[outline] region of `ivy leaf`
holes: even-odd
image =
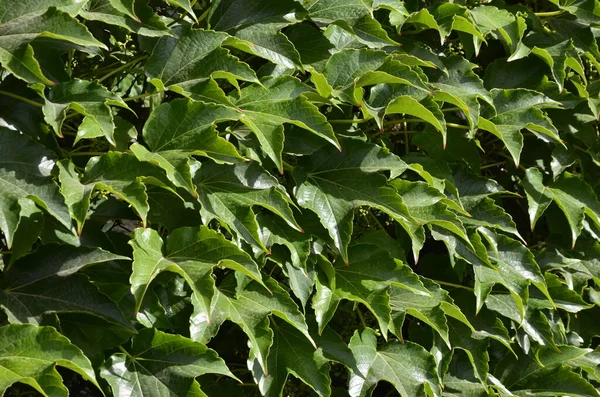
[[[22,210],[19,200],[28,198],[32,200],[70,230],[71,224],[68,209],[58,191],[58,187],[52,179],[51,172],[54,167],[53,154],[44,147],[16,131],[0,127],[0,229],[5,236],[8,248],[12,246],[16,230],[19,224],[19,215]]]
[[[273,279],[268,278],[264,281],[270,292],[254,282],[249,283],[236,293],[235,281],[233,277],[229,277],[217,287],[211,304],[211,312],[206,314],[202,313],[195,313],[191,320],[191,333],[194,340],[207,341],[215,335],[224,321],[229,320],[239,325],[248,337],[251,347],[251,359],[256,360],[265,373],[270,373],[269,369],[279,365],[276,357],[274,366],[268,360],[269,352],[274,341],[274,331],[269,326],[269,316],[276,316],[294,327],[303,334],[305,339],[312,345],[311,350],[315,349],[316,345],[309,333],[307,325],[302,314],[287,292]],[[212,320],[208,321],[209,315]]]
[[[75,165],[70,160],[61,160],[56,164],[59,170],[60,190],[62,194],[65,198],[65,202],[69,208],[70,216],[76,221],[77,227],[77,232],[81,234],[85,220],[87,218],[90,205],[90,200],[93,189],[89,186],[82,184],[79,176],[75,169]]]
[[[518,395],[522,395],[541,396],[551,394],[555,395],[560,394],[582,397],[596,397],[600,395],[595,388],[578,374],[572,371],[560,362],[556,363],[546,363],[547,365],[541,366],[530,357],[526,356],[519,356],[518,360],[513,355],[506,355],[499,363],[494,373],[506,388]]]
[[[130,110],[124,101],[117,95],[109,91],[98,83],[81,80],[73,80],[53,86],[46,95],[41,87],[38,90],[45,100],[43,111],[46,122],[52,126],[58,136],[63,137],[62,127],[68,111],[72,110],[84,116],[83,120],[78,129],[74,144],[81,139],[89,139],[104,136],[115,147],[114,133],[115,125],[109,105],[116,106]]]
[[[429,396],[441,396],[441,389],[438,377],[434,358],[421,346],[411,342],[406,342],[402,344],[397,341],[390,341],[378,349],[375,331],[367,327],[362,331],[356,331],[350,341],[350,348],[354,354],[358,368],[362,371],[358,374],[352,372],[349,383],[349,396],[370,396],[373,389],[380,380],[385,380],[391,383],[402,397],[414,396],[424,393]]]
[[[87,186],[87,189],[94,189],[105,190],[128,202],[141,217],[143,224],[145,227],[148,210],[148,199],[145,184],[149,184],[171,189],[168,181],[159,168],[147,163],[141,162],[131,154],[116,152],[109,152],[99,157],[94,157],[89,160],[80,183]],[[83,200],[89,199],[89,195],[84,195]],[[78,205],[84,206],[88,204],[82,203]]]
[[[182,8],[187,12],[196,20],[196,17],[194,12],[192,8],[192,3],[190,3],[190,0],[167,0],[168,3]]]
[[[290,287],[295,296],[301,301],[303,308],[311,295],[314,282],[312,267],[307,263],[310,253],[310,236],[290,228],[281,218],[273,216],[263,212],[257,215],[261,240],[265,247],[271,251],[270,260],[278,263],[283,266],[288,277]],[[281,255],[277,255],[277,246],[285,246],[289,252],[289,256],[285,254]]]
[[[332,90],[333,96],[360,105],[362,101],[362,91],[360,87],[370,86],[387,83],[392,84],[406,84],[429,94],[429,89],[418,74],[405,65],[389,56],[383,51],[360,49],[348,49],[333,54],[328,60],[323,71],[323,76]]]
[[[497,114],[490,119],[480,118],[478,127],[492,133],[504,142],[516,165],[519,165],[521,152],[523,148],[523,137],[520,130],[526,128],[542,139],[546,140],[551,139],[563,145],[556,128],[541,108],[560,107],[560,104],[538,92],[524,89],[504,90],[493,89],[491,93]]]
[[[34,56],[34,50],[30,43],[37,38],[46,38],[66,42],[76,47],[82,48],[89,47],[95,48],[100,47],[105,48],[105,46],[91,35],[87,28],[67,13],[54,7],[49,8],[45,13],[39,14],[40,9],[30,11],[30,10],[20,8],[4,17],[0,29],[0,63],[17,77],[31,83],[41,83],[49,85],[54,83],[45,76],[38,61]],[[28,1],[27,6],[31,6]],[[11,17],[15,19],[7,19]]]
[[[264,371],[257,360],[249,361],[248,365],[252,371],[255,381],[259,386],[261,394],[265,396],[281,396],[289,374],[291,373],[313,389],[319,396],[327,396],[331,394],[328,360],[324,357],[321,349],[315,349],[299,331],[287,323],[281,322],[276,323],[271,320],[274,335],[273,344],[270,349],[268,373]]]
[[[299,4],[292,0],[283,0],[275,2],[268,0],[220,0],[212,8],[209,16],[210,26],[215,30],[227,32],[237,38],[228,40],[228,44],[242,50],[269,60],[274,63],[289,68],[294,68],[300,66],[300,57],[292,44],[280,30],[285,27],[302,19],[305,12]]]
[[[571,234],[572,247],[574,247],[583,227],[583,222],[586,214],[596,225],[600,225],[600,204],[594,192],[588,184],[578,176],[565,172],[553,183],[548,186],[543,185],[542,174],[535,168],[529,168],[526,172],[526,178],[521,183],[526,193],[529,206],[529,213],[532,230],[551,202],[555,202],[564,214],[568,222]]]
[[[83,352],[52,327],[41,327],[23,324],[21,325],[7,325],[0,328],[0,381],[0,394],[4,394],[10,386],[18,382],[28,385],[43,395],[53,395],[68,396],[68,390],[56,368],[58,366],[74,371],[100,390],[92,365]]]
[[[468,327],[472,327],[466,317],[462,313],[460,308],[454,304],[448,293],[435,283],[425,278],[419,278],[424,286],[429,292],[431,296],[426,296],[395,286],[389,289],[389,298],[393,322],[390,327],[394,334],[402,339],[402,328],[406,314],[410,315],[424,322],[434,329],[448,346],[452,346],[450,339],[447,316],[456,318],[460,321],[465,322]]]
[[[282,155],[284,139],[284,123],[294,125],[310,132],[326,140],[341,150],[339,142],[326,118],[320,113],[318,107],[311,103],[303,94],[312,91],[309,87],[295,78],[287,76],[283,76],[263,82],[263,87],[256,85],[245,88],[240,92],[240,99],[234,102],[242,114],[239,119],[256,135],[262,149],[275,164],[280,172],[283,173]]]
[[[214,281],[211,275],[213,268],[218,266],[228,268],[246,275],[262,284],[261,276],[257,265],[247,254],[225,239],[224,236],[202,225],[199,229],[190,227],[177,229],[169,234],[166,243],[166,248],[163,249],[163,241],[157,232],[151,229],[135,229],[134,234],[134,239],[130,241],[134,253],[133,272],[131,276],[131,291],[135,299],[135,312],[138,312],[153,280],[162,272],[170,272],[182,276],[193,292],[192,301],[196,312],[205,313],[208,321]]]
[[[253,209],[254,206],[260,206],[269,210],[284,219],[289,226],[299,231],[302,230],[295,220],[290,206],[291,200],[281,185],[256,162],[232,165],[220,165],[208,162],[203,164],[194,179],[202,205],[201,215],[207,222],[214,218],[218,219],[227,225],[246,241],[266,251],[258,234],[258,226]]]
[[[38,208],[33,200],[26,198],[22,198],[18,200],[18,205],[20,209],[18,224],[14,237],[14,243],[12,247],[12,252],[10,260],[10,264],[14,263],[14,261],[28,253],[37,240],[43,230],[44,220],[43,212]]]
[[[517,227],[512,218],[503,208],[495,204],[494,200],[488,197],[487,197],[473,205],[469,205],[466,209],[471,216],[469,217],[461,217],[461,222],[466,225],[470,225],[478,227],[480,226],[492,229],[497,229],[513,235],[517,237],[522,241],[525,241],[518,231]]]
[[[474,25],[469,14],[467,12],[468,9],[455,3],[443,3],[433,8],[432,15],[435,19],[440,36],[443,44],[445,40],[453,30],[469,34],[484,42],[487,42],[482,34]]]
[[[341,299],[347,299],[364,304],[376,317],[383,335],[386,339],[391,320],[389,291],[391,286],[399,287],[407,290],[413,294],[429,298],[431,293],[422,283],[418,276],[414,274],[410,268],[399,260],[390,258],[388,253],[370,244],[361,244],[350,247],[349,252],[350,264],[335,262],[334,267],[335,288],[333,292],[338,298],[332,301],[332,306],[325,308],[325,315],[316,314],[321,329],[327,324]]]
[[[402,200],[393,187],[387,183],[384,176],[376,173],[381,170],[390,170],[395,174],[401,174],[406,168],[406,164],[401,160],[380,147],[349,139],[343,142],[344,151],[340,152],[333,148],[326,147],[316,152],[308,159],[302,159],[299,163],[301,167],[294,169],[293,175],[298,185],[295,195],[300,205],[317,213],[323,225],[328,231],[344,260],[348,260],[347,249],[352,231],[353,210],[359,206],[366,205],[385,212],[398,222],[411,236],[413,243],[413,252],[416,258],[423,242],[423,236],[417,223],[410,215]],[[359,186],[354,182],[359,179],[363,181]]]
[[[494,106],[493,100],[490,94],[483,86],[483,82],[473,71],[477,65],[471,63],[460,57],[456,56],[442,59],[446,68],[446,72],[440,71],[436,71],[430,72],[430,83],[435,89],[434,99],[453,104],[461,109],[469,122],[473,129],[479,123],[480,105],[479,100],[482,100],[491,106]]]
[[[76,272],[92,264],[112,261],[130,259],[96,248],[46,245],[35,252],[18,260],[5,272],[0,287],[0,305],[5,311],[12,323],[26,323],[39,324],[44,314],[65,312],[88,313],[130,329],[132,328],[115,303],[105,295],[99,292],[98,288],[85,276]]]
[[[557,275],[547,272],[544,275],[550,296],[553,298],[551,303],[546,297],[536,291],[532,292],[530,299],[530,307],[538,309],[554,309],[553,303],[556,307],[568,312],[575,313],[591,308],[593,306],[585,302],[580,294],[574,291],[561,281]]]
[[[0,22],[4,23],[28,14],[36,14],[40,15],[52,7],[56,7],[74,16],[80,7],[76,5],[73,8],[73,2],[70,0],[50,0],[34,1],[30,0],[28,1],[24,1],[17,4],[10,4],[2,3],[0,6]]]
[[[226,106],[208,103],[196,102],[186,99],[179,99],[161,105],[154,109],[143,129],[144,140],[149,150],[140,144],[136,143],[131,146],[131,150],[139,160],[153,163],[165,170],[168,178],[174,185],[187,189],[192,195],[197,196],[196,190],[192,180],[192,173],[188,159],[193,155],[210,157],[216,161],[229,163],[238,162],[243,159],[232,144],[218,135],[215,124],[227,120],[235,120],[239,118],[239,112]]]
[[[306,8],[311,19],[317,23],[328,24],[337,24],[357,37],[357,39],[371,48],[377,48],[397,44],[389,38],[386,32],[378,21],[373,16],[373,12],[376,8],[383,7],[386,2],[377,1],[373,2],[366,2],[359,0],[346,0],[341,8],[335,0],[315,0],[307,3]]]
[[[453,203],[437,190],[422,182],[411,182],[399,179],[396,179],[391,183],[396,189],[402,198],[412,217],[421,225],[431,224],[444,228],[457,235],[470,245],[466,231],[463,225],[454,212],[448,210],[448,204]]]
[[[536,355],[537,362],[545,367],[560,364],[575,368],[581,368],[597,380],[599,377],[598,369],[600,365],[600,353],[598,350],[586,349],[568,345],[560,345],[560,353],[553,349],[545,347],[540,348]]]
[[[154,13],[150,7],[142,2],[135,2],[134,7],[135,14],[138,16],[139,20],[132,19],[127,13],[123,13],[113,7],[110,0],[88,0],[83,9],[79,14],[81,16],[87,20],[104,22],[104,23],[121,27],[138,34],[150,37],[158,37],[170,34],[169,30],[159,16]]]
[[[438,104],[433,99],[430,92],[425,92],[414,87],[402,84],[391,84],[385,83],[374,86],[371,90],[368,101],[365,104],[366,111],[382,123],[383,119],[386,115],[397,114],[404,114],[413,116],[423,120],[431,125],[442,134],[443,145],[445,148],[446,140],[446,122]]]
[[[523,314],[515,303],[514,299],[505,294],[490,294],[486,300],[486,306],[490,309],[512,320],[527,333],[532,340],[543,346],[548,346],[558,351],[547,317],[540,311],[533,309],[529,309]]]
[[[215,351],[202,344],[181,336],[164,333],[155,329],[143,329],[132,340],[131,346],[126,352],[113,354],[105,363],[101,369],[100,374],[110,385],[115,395],[130,397],[139,397],[149,395],[188,396],[192,395],[199,396],[204,395],[199,384],[195,378],[204,374],[218,374],[227,376],[237,379],[230,371],[223,360],[219,357]]]
[[[546,284],[532,253],[527,248],[517,241],[505,236],[485,233],[484,237],[489,240],[488,257],[496,269],[483,266],[475,268],[477,294],[481,294],[481,300],[484,300],[491,290],[494,284],[499,283],[505,286],[511,293],[521,314],[524,315],[528,294],[528,284],[534,284],[552,303],[552,299],[548,291]]]
[[[569,2],[562,2],[558,0],[550,0],[550,2],[556,5],[561,10],[566,11],[575,16],[580,20],[585,23],[596,24],[600,22],[600,5],[596,1],[586,0],[577,0]]]
[[[139,20],[135,13],[135,0],[109,0],[111,5],[118,11],[127,15],[135,20],[139,21]]]
[[[269,248],[276,244],[285,246],[290,251],[291,260],[293,265],[301,269],[305,269],[310,253],[310,239],[307,235],[296,230],[290,229],[286,223],[281,218],[272,216],[265,213],[261,213],[257,215],[257,219],[260,226],[259,232],[261,236],[261,240],[265,247]]]
[[[558,85],[559,92],[563,91],[566,76],[567,60],[569,60],[569,64],[573,66],[573,62],[578,63],[581,67],[581,62],[577,60],[573,45],[570,39],[563,40],[560,38],[550,37],[540,33],[534,33],[527,36],[523,41],[516,52],[509,58],[509,61],[520,59],[532,54],[536,55],[548,65],[552,72],[552,76]]]
[[[205,83],[213,78],[222,78],[237,86],[237,79],[247,81],[258,82],[254,71],[246,64],[240,61],[222,46],[230,36],[225,33],[199,29],[190,29],[183,32],[180,38],[170,37],[164,37],[159,40],[145,66],[146,72],[152,83],[160,90],[170,89],[182,95],[201,94]]]
[[[496,8],[498,7],[487,5],[481,5],[468,11],[476,28],[485,36],[489,34],[494,34],[499,39],[505,42],[511,53],[516,50],[523,36],[526,26],[525,20],[518,16],[512,14],[506,10]],[[477,53],[481,44],[480,38],[474,37],[475,48]]]

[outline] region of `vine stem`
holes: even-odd
[[[159,93],[160,92],[151,92],[153,93],[148,93],[142,94],[135,96],[123,99],[124,102],[132,101],[148,97],[149,96],[155,95]]]
[[[440,110],[443,112],[460,111],[462,111],[462,109],[458,107],[449,107],[451,108],[446,108]]]
[[[485,169],[492,168],[492,167],[505,164],[506,161],[500,161],[498,162],[492,163],[481,166],[480,169]]]
[[[13,93],[2,90],[0,90],[0,95],[2,95],[14,98],[31,105],[39,107],[43,107],[44,105],[43,104],[29,99]]]
[[[365,123],[373,120],[375,119],[343,119],[339,120],[329,120],[327,121],[331,124],[355,124]]]
[[[455,288],[461,289],[465,289],[470,291],[474,291],[474,289],[470,287],[458,284],[448,282],[437,280],[431,280],[441,285],[443,285]]]
[[[100,83],[110,77],[117,73],[118,73],[143,60],[147,58],[148,58],[148,54],[143,56],[139,57],[132,60],[111,71],[96,81]]]
[[[551,17],[558,16],[564,13],[566,11],[562,10],[559,10],[555,11],[545,12],[541,12],[533,13],[538,17]]]
[[[357,306],[356,309],[356,311],[358,315],[360,321],[363,328],[367,328],[367,326],[363,316],[360,310],[360,306]]]
[[[119,344],[118,349],[128,357],[131,359],[135,358],[126,350],[120,345]]]
[[[470,128],[470,127],[458,124],[452,123],[448,123],[447,121],[446,126],[449,127],[460,129],[469,130]]]
[[[69,152],[70,156],[100,156],[106,154],[106,152]]]

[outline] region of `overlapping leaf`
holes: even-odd
[[[177,396],[204,395],[198,382],[195,378],[204,374],[219,374],[235,378],[224,362],[215,351],[198,342],[194,342],[182,336],[167,334],[154,329],[144,329],[134,338],[130,349],[122,353],[116,353],[107,360],[101,371],[101,375],[110,385],[114,394],[123,396],[168,395]]]
[[[136,302],[135,308],[137,313],[153,280],[162,272],[171,272],[182,276],[193,292],[192,299],[196,313],[203,313],[209,322],[212,293],[210,293],[214,285],[212,274],[213,268],[218,266],[231,269],[254,279],[262,283],[261,277],[257,265],[249,256],[219,234],[203,226],[199,228],[181,228],[174,231],[169,235],[164,249],[162,240],[156,231],[149,229],[136,229],[131,244],[134,250],[133,272],[131,276],[131,290]]]
[[[99,388],[92,365],[83,352],[52,327],[39,327],[32,325],[7,325],[0,328],[0,391],[3,395],[10,386],[18,382],[24,383],[43,395],[68,395],[68,388],[63,384],[63,380],[55,366],[61,366],[77,373],[96,387]]]
[[[126,260],[127,258],[98,249],[84,247],[58,246],[47,245],[39,249],[34,253],[20,259],[4,273],[0,289],[0,305],[12,323],[23,323],[40,324],[44,314],[65,312],[90,314],[132,329],[132,327],[118,307],[110,298],[100,292],[96,286],[85,276],[76,272],[90,265],[115,260]]]

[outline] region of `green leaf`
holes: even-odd
[[[131,276],[131,290],[136,302],[134,312],[138,312],[153,280],[162,272],[171,272],[183,277],[193,292],[192,301],[196,312],[205,314],[208,320],[214,282],[212,275],[213,268],[218,266],[228,268],[248,276],[262,284],[261,276],[258,267],[251,257],[227,240],[220,234],[202,225],[199,229],[190,227],[177,229],[170,234],[163,250],[163,241],[157,232],[151,229],[135,229],[134,234],[134,239],[129,241],[134,251],[133,272]]]
[[[480,300],[484,300],[491,290],[494,284],[499,283],[505,286],[511,293],[521,314],[524,315],[528,294],[528,285],[533,283],[551,302],[551,298],[546,285],[545,280],[541,273],[532,253],[527,248],[517,241],[505,236],[487,233],[483,236],[489,241],[488,256],[495,269],[483,266],[475,267],[476,285],[476,293],[481,296]]]
[[[216,352],[202,344],[179,335],[173,335],[164,333],[155,329],[144,329],[132,340],[131,347],[123,353],[113,354],[102,367],[100,374],[110,385],[114,394],[134,397],[152,395],[163,396],[203,396],[200,386],[195,378],[204,374],[218,374],[228,376],[236,379]]]
[[[270,292],[253,281],[236,292],[236,287],[234,277],[229,277],[216,288],[211,305],[211,313],[196,313],[191,320],[191,335],[194,340],[207,341],[215,335],[225,320],[229,320],[239,325],[248,337],[251,347],[251,358],[259,363],[263,371],[270,372],[269,368],[279,365],[275,357],[275,366],[268,362],[269,352],[274,341],[274,331],[269,326],[269,316],[276,316],[297,329],[312,346],[311,350],[315,350],[315,343],[309,333],[304,317],[286,291],[282,289],[274,279],[268,278],[264,281]]]
[[[121,27],[143,36],[158,37],[170,34],[167,27],[157,14],[156,15],[148,5],[139,1],[134,4],[136,14],[140,20],[133,19],[125,13],[122,13],[111,5],[111,0],[88,0],[84,8],[79,15],[87,20],[104,22],[104,23]]]
[[[485,36],[491,34],[504,41],[512,54],[516,50],[523,36],[526,26],[525,20],[518,16],[512,14],[506,10],[500,9],[494,6],[485,5],[481,5],[468,11],[476,28]],[[476,52],[478,52],[481,44],[480,40],[474,36]]]
[[[25,323],[40,324],[43,315],[50,313],[70,312],[91,314],[130,329],[133,329],[115,303],[105,295],[85,276],[76,272],[90,265],[117,260],[126,260],[130,259],[97,248],[45,245],[35,252],[18,260],[5,272],[0,285],[0,306],[4,309],[11,323]]]
[[[194,179],[202,205],[201,213],[206,222],[216,218],[228,226],[246,241],[266,251],[260,240],[258,233],[258,226],[253,209],[254,206],[260,206],[274,213],[284,219],[289,226],[297,230],[302,230],[294,218],[290,205],[291,200],[283,188],[274,177],[269,174],[255,162],[233,165],[219,165],[211,162],[203,163]]]
[[[232,144],[218,135],[215,124],[227,120],[235,120],[239,118],[239,112],[223,105],[195,102],[185,99],[179,99],[161,105],[154,109],[143,129],[143,137],[148,149],[138,143],[131,145],[131,150],[139,160],[152,163],[163,169],[172,183],[177,186],[184,188],[197,197],[196,189],[192,181],[192,174],[189,161],[190,156],[197,155],[209,157],[220,162],[238,162],[243,159]]]
[[[19,215],[23,210],[19,200],[30,199],[58,220],[64,227],[71,228],[71,223],[67,206],[58,191],[58,187],[52,179],[51,174],[54,164],[54,155],[46,148],[18,132],[4,128],[0,128],[0,229],[5,236],[8,248],[13,245],[15,234],[19,224]]]
[[[271,320],[274,335],[273,344],[270,349],[268,372],[263,371],[257,359],[249,363],[253,372],[253,376],[263,396],[281,396],[289,374],[291,373],[313,389],[320,396],[327,396],[331,395],[328,359],[324,358],[322,349],[315,349],[299,331],[288,324]]]
[[[113,116],[109,105],[117,106],[126,109],[130,109],[118,95],[110,92],[105,88],[97,83],[81,80],[73,80],[66,83],[61,83],[51,88],[46,95],[41,87],[39,91],[46,101],[43,108],[45,121],[52,126],[58,136],[63,137],[62,127],[70,109],[84,116],[83,120],[78,129],[75,144],[81,139],[90,139],[104,136],[115,147],[114,132],[115,126]]]
[[[293,176],[299,186],[295,194],[300,206],[311,210],[318,214],[322,224],[329,232],[343,259],[347,261],[347,248],[352,232],[353,210],[360,206],[367,205],[385,212],[398,222],[407,230],[413,240],[413,251],[416,258],[422,245],[423,237],[421,229],[409,214],[408,210],[394,188],[387,183],[384,176],[376,172],[382,170],[390,170],[396,175],[402,173],[406,168],[406,164],[383,148],[355,140],[343,140],[343,151],[339,152],[335,148],[326,147],[316,152],[308,159],[302,159],[300,163],[301,167],[294,170]],[[361,184],[357,185],[356,180],[361,180]]]
[[[479,100],[482,100],[493,107],[493,100],[488,91],[484,88],[482,80],[473,71],[477,65],[473,64],[458,56],[454,56],[443,60],[446,71],[435,71],[430,73],[430,83],[435,89],[434,99],[453,104],[461,109],[469,122],[472,129],[479,123],[480,105]]]
[[[494,200],[488,197],[487,197],[473,205],[467,206],[466,209],[471,217],[461,217],[460,219],[464,225],[480,226],[493,229],[497,229],[512,234],[517,237],[522,241],[525,241],[519,233],[518,229],[511,216],[500,206],[496,205]]]
[[[526,313],[521,313],[513,298],[505,294],[490,294],[486,300],[486,306],[490,309],[514,321],[517,326],[523,329],[532,340],[541,345],[550,347],[558,350],[554,341],[553,335],[547,317],[541,312],[534,309],[528,309]]]
[[[375,331],[367,327],[362,332],[356,331],[350,342],[350,347],[355,356],[360,373],[352,373],[349,382],[349,396],[370,396],[375,385],[381,380],[385,380],[391,383],[401,396],[405,397],[423,394],[430,396],[441,396],[441,390],[434,359],[423,347],[411,342],[406,342],[402,344],[397,341],[390,341],[378,349]]]
[[[26,198],[22,198],[18,200],[18,205],[20,209],[18,224],[14,237],[14,243],[12,247],[12,252],[10,260],[11,265],[17,259],[28,253],[42,232],[44,223],[44,219],[42,211],[38,208],[33,200]]]
[[[334,312],[340,299],[347,299],[364,304],[376,317],[383,336],[387,339],[387,333],[392,320],[390,312],[390,287],[394,286],[406,289],[412,294],[429,298],[432,294],[422,283],[418,276],[414,274],[410,268],[399,260],[390,258],[388,253],[370,244],[361,244],[350,247],[349,254],[350,261],[348,264],[337,261],[334,265],[335,288],[333,292],[337,297],[332,306],[326,308],[326,313]],[[318,321],[321,328],[331,319],[326,315],[321,317],[317,314]],[[399,332],[394,323],[394,331]]]
[[[283,172],[282,155],[284,139],[283,123],[291,124],[308,131],[326,140],[340,149],[340,145],[331,126],[319,111],[318,107],[313,104],[302,94],[312,90],[295,78],[284,76],[263,82],[264,86],[250,86],[240,91],[240,99],[234,102],[241,113],[239,120],[245,124],[256,136],[264,152],[275,164],[280,172]]]
[[[127,15],[135,20],[139,20],[135,13],[135,0],[109,0],[111,5],[118,11]]]
[[[448,230],[461,238],[470,245],[467,234],[462,223],[458,218],[455,213],[449,210],[448,204],[452,205],[453,203],[437,190],[422,182],[411,182],[399,179],[395,179],[392,183],[402,198],[409,211],[410,215],[421,225],[435,225]]]
[[[334,0],[316,0],[307,2],[306,8],[309,14],[309,18],[317,23],[328,24],[335,24],[341,26],[347,31],[355,35],[358,40],[371,48],[379,48],[390,45],[397,44],[389,38],[386,32],[378,21],[373,16],[373,12],[376,8],[383,7],[386,2],[376,2],[357,0],[349,0],[344,2],[343,6]],[[397,2],[393,2],[393,6],[397,6]]]
[[[164,37],[159,40],[145,66],[146,72],[152,83],[160,90],[169,89],[181,94],[186,95],[202,92],[203,83],[213,78],[225,79],[237,86],[237,80],[258,82],[255,74],[250,67],[221,46],[230,38],[228,34],[214,31],[197,29],[190,29],[185,31],[180,38],[170,37]]]
[[[559,361],[556,363],[545,363],[545,366],[541,366],[530,357],[526,356],[521,356],[517,359],[513,356],[507,355],[498,365],[494,373],[497,375],[499,380],[513,393],[520,396],[528,395],[533,396],[558,395],[565,395],[587,397],[600,395],[595,388],[578,374],[573,372]]]
[[[566,76],[567,60],[571,62],[580,63],[575,57],[574,47],[570,39],[563,40],[556,38],[546,36],[548,35],[534,33],[527,36],[521,44],[518,49],[509,59],[511,61],[523,58],[531,54],[536,55],[548,65],[551,69],[553,78],[558,85],[559,92],[562,92]]]
[[[548,186],[544,186],[541,173],[536,168],[529,168],[526,172],[526,177],[522,183],[527,196],[530,220],[532,229],[552,201],[561,209],[567,220],[571,234],[572,247],[574,247],[583,227],[583,222],[587,215],[596,225],[600,225],[600,204],[594,192],[586,182],[576,175],[565,172],[553,183]]]
[[[285,27],[303,18],[304,10],[298,3],[292,0],[283,0],[275,2],[268,0],[219,0],[211,9],[209,20],[212,29],[227,32],[238,39],[229,39],[227,44],[239,49],[264,58],[276,64],[289,68],[294,68],[300,65],[300,57],[292,44],[280,30]]]
[[[42,395],[65,396],[69,395],[67,387],[63,383],[63,379],[55,367],[59,366],[74,371],[99,389],[101,389],[96,380],[94,370],[86,356],[65,337],[51,327],[39,327],[32,325],[7,325],[0,328],[0,393],[4,394],[11,385],[19,382],[30,386]]]
[[[520,130],[527,129],[535,134],[541,139],[548,141],[550,139],[564,145],[560,139],[557,129],[541,108],[561,107],[559,103],[538,92],[523,89],[507,90],[501,90],[493,89],[491,93],[495,106],[496,114],[490,119],[481,118],[479,122],[479,128],[489,131],[503,141],[517,166],[519,165],[521,153],[523,146],[523,137]]]
[[[426,296],[395,286],[389,289],[391,313],[393,322],[390,327],[394,334],[402,339],[402,328],[406,314],[410,315],[426,323],[436,331],[448,346],[452,346],[450,339],[448,323],[446,316],[453,317],[465,322],[472,328],[466,318],[462,313],[460,308],[454,304],[448,293],[435,283],[422,277],[421,281],[430,293],[430,296]]]
[[[31,83],[55,84],[45,76],[38,61],[34,56],[34,51],[30,43],[37,38],[42,38],[66,42],[75,47],[104,47],[104,45],[93,37],[84,25],[80,23],[67,13],[54,7],[47,9],[45,13],[41,14],[42,9],[32,6],[38,9],[28,13],[27,8],[31,7],[31,2],[26,2],[24,9],[18,9],[4,17],[0,30],[0,63],[17,77]]]
[[[85,220],[87,218],[90,205],[90,199],[92,192],[92,188],[81,183],[80,177],[76,171],[75,166],[71,161],[65,160],[61,160],[57,164],[59,170],[60,190],[62,194],[65,198],[65,202],[69,208],[71,218],[75,220],[77,224],[77,232],[81,234]]]
[[[148,210],[148,199],[145,184],[150,184],[170,189],[169,183],[159,168],[153,165],[142,162],[132,155],[118,152],[109,152],[100,157],[92,157],[87,164],[81,182],[90,189],[105,190],[128,202],[139,215],[145,226]],[[84,196],[85,201],[89,196]],[[84,202],[78,205],[85,205]]]

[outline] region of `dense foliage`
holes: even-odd
[[[0,0],[0,394],[10,395],[203,396],[449,396],[600,396],[600,141],[597,124],[600,117],[600,4],[597,0],[499,1],[345,0]]]

